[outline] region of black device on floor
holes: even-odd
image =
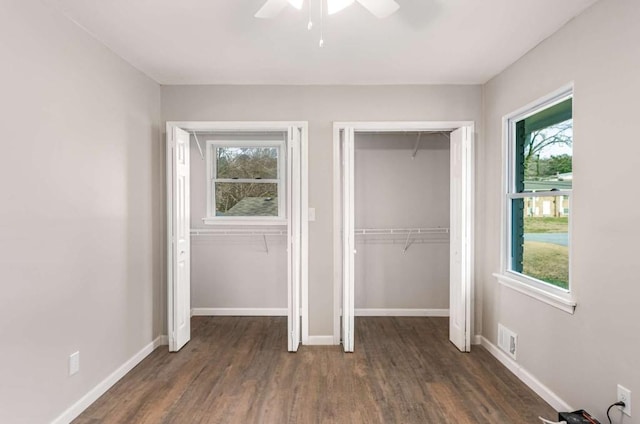
[[[590,414],[583,410],[579,410],[572,412],[559,412],[559,421],[565,421],[569,424],[601,424],[598,420],[590,415]]]

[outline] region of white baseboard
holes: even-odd
[[[449,317],[449,309],[390,309],[368,308],[357,308],[355,311],[355,316],[396,316],[419,317]]]
[[[333,335],[321,335],[319,336],[309,336],[306,345],[335,345]]]
[[[288,316],[288,308],[192,308],[191,315],[194,316]]]
[[[481,345],[482,343],[482,336],[480,335],[474,335],[473,337],[472,335],[471,344],[474,345]]]
[[[481,341],[481,345],[485,348],[527,386],[531,389],[554,408],[559,411],[570,411],[575,410],[550,389],[538,380],[533,375],[487,339],[480,335]]]
[[[159,336],[152,342],[148,344],[102,381],[66,410],[62,414],[52,421],[52,424],[68,424],[77,417],[94,402],[123,377],[158,347],[167,344],[168,336]]]

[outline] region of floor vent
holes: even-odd
[[[505,327],[501,324],[498,324],[498,345],[500,349],[501,349],[514,360],[516,359],[517,347],[517,334]]]

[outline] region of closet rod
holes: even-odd
[[[233,136],[260,136],[262,135],[267,136],[284,135],[287,131],[277,130],[271,131],[259,130],[253,131],[250,129],[245,129],[237,131],[229,130],[190,130],[190,133],[197,133],[201,135],[210,135]]]
[[[410,246],[420,240],[443,241],[448,241],[448,237],[445,239],[441,237],[424,237],[428,235],[431,236],[439,234],[449,234],[449,228],[435,227],[429,228],[400,228],[378,229],[355,229],[356,235],[367,235],[378,236],[383,241],[393,241],[394,237],[388,237],[393,236],[397,239],[399,235],[403,237],[400,241],[404,240],[404,245],[402,250],[402,254],[406,253]],[[361,238],[361,240],[367,240],[367,238]]]
[[[395,244],[403,246],[403,248],[406,243],[406,239],[403,237],[394,238],[382,237],[373,237],[369,238],[357,238],[355,243],[362,244]],[[417,243],[418,244],[446,244],[450,243],[449,237],[443,237],[439,238],[433,237],[411,237],[409,244]]]
[[[202,229],[194,228],[189,231],[192,236],[264,236],[283,236],[287,234],[287,230],[278,230],[266,229],[262,230],[234,229]]]
[[[449,228],[437,227],[429,227],[427,228],[388,228],[384,229],[372,228],[367,228],[355,229],[355,235],[408,235],[431,234],[449,234]]]

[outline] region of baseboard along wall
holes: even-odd
[[[288,316],[288,308],[192,308],[191,315],[194,316]]]
[[[62,414],[52,421],[52,424],[67,424],[71,422],[130,371],[158,347],[164,345],[168,345],[168,336],[162,335],[144,347],[118,368],[106,378],[98,384],[86,394],[67,409]]]
[[[575,409],[572,407],[536,378],[533,375],[486,338],[482,336],[475,336],[474,339],[479,337],[481,342],[480,344],[485,348],[499,361],[526,385],[555,409],[559,411],[571,411]]]
[[[333,335],[321,335],[319,336],[309,336],[307,341],[308,342],[303,344],[307,345],[335,345],[334,339]]]
[[[416,317],[449,317],[449,309],[411,309],[407,308],[399,309],[377,308],[355,308],[355,316],[393,316]]]

